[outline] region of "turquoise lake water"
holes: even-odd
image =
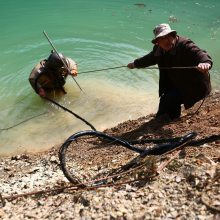
[[[55,0],[9,0],[0,2],[1,51],[0,56],[0,129],[9,128],[16,124],[16,127],[6,130],[0,130],[0,155],[40,151],[64,142],[70,135],[78,131],[90,128],[78,119],[38,97],[29,85],[28,78],[33,67],[43,58],[47,58],[52,48],[43,34],[44,29],[52,41],[57,50],[72,58],[77,62],[79,74],[76,79],[85,92],[81,92],[73,80],[69,78],[66,85],[67,94],[62,97],[54,96],[55,100],[87,120],[99,130],[111,127],[123,121],[136,118],[156,112],[158,103],[158,70],[129,70],[125,68],[82,74],[80,72],[125,65],[136,58],[142,56],[152,49],[151,40],[153,36],[152,30],[158,23],[169,23],[180,35],[189,37],[202,48],[208,51],[214,61],[214,65],[211,74],[213,89],[220,89],[220,79],[220,1],[216,0],[179,1],[175,0],[145,0],[141,1],[127,0],[108,1],[102,0],[65,0],[61,1]],[[19,125],[18,124],[32,117],[36,117]]]

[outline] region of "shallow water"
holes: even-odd
[[[154,1],[145,1],[139,2],[128,0],[110,1],[96,0],[72,1],[68,0],[60,1],[39,0],[37,1],[12,0],[0,2],[0,10],[1,14],[0,25],[2,29],[1,34],[0,99],[1,129],[17,125],[16,127],[6,130],[0,131],[0,154],[39,151],[60,143],[76,131],[90,129],[88,126],[68,113],[41,99],[34,93],[29,84],[28,77],[32,69],[39,60],[48,57],[51,47],[43,33],[43,29],[48,34],[57,50],[74,59],[78,65],[79,74],[76,79],[85,92],[82,93],[73,80],[69,78],[66,85],[67,95],[60,97],[55,94],[55,100],[87,120],[99,130],[111,127],[125,120],[137,118],[156,111],[158,102],[158,70],[129,70],[125,68],[113,69],[106,71],[80,74],[85,71],[122,66],[136,58],[145,54],[151,49],[152,30],[155,25],[165,22],[170,22],[171,26],[181,35],[189,37],[201,47],[209,52],[213,59],[214,66],[211,72],[213,87],[219,89],[220,75],[220,65],[218,61],[220,57],[220,17],[219,12],[220,2],[216,0],[206,1],[184,1],[178,2],[174,0]],[[24,123],[16,125],[25,120],[29,120]]]

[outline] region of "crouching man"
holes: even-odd
[[[40,61],[33,69],[29,77],[29,81],[32,87],[39,96],[44,97],[48,94],[46,93],[55,90],[61,91],[65,94],[66,93],[64,87],[68,75],[77,76],[77,66],[75,61],[70,58],[66,57],[61,53],[57,54],[56,52],[52,51],[51,52],[50,56],[46,59]]]

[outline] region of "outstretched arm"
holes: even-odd
[[[78,73],[77,66],[76,62],[72,59],[68,57],[67,56],[66,60],[68,64],[68,67],[71,73],[71,75],[75,77],[75,75],[76,77]]]
[[[151,52],[144,56],[137,59],[132,62],[128,63],[127,66],[130,69],[139,68],[143,68],[154,65],[157,63],[155,54],[157,50],[158,47],[156,45]]]

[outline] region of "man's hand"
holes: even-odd
[[[44,89],[42,88],[40,88],[38,92],[39,96],[43,97],[42,98],[46,97],[46,94]]]
[[[77,68],[71,70],[71,75],[75,77],[76,77],[78,73]]]
[[[76,77],[78,73],[77,64],[76,65],[75,61],[73,61],[74,63],[71,67],[71,71],[70,71],[72,76]]]
[[[208,73],[209,70],[211,66],[209,63],[199,63],[197,67],[198,70],[203,73]]]
[[[133,62],[132,62],[128,64],[127,63],[127,67],[130,69],[134,69],[135,67],[135,66]]]

